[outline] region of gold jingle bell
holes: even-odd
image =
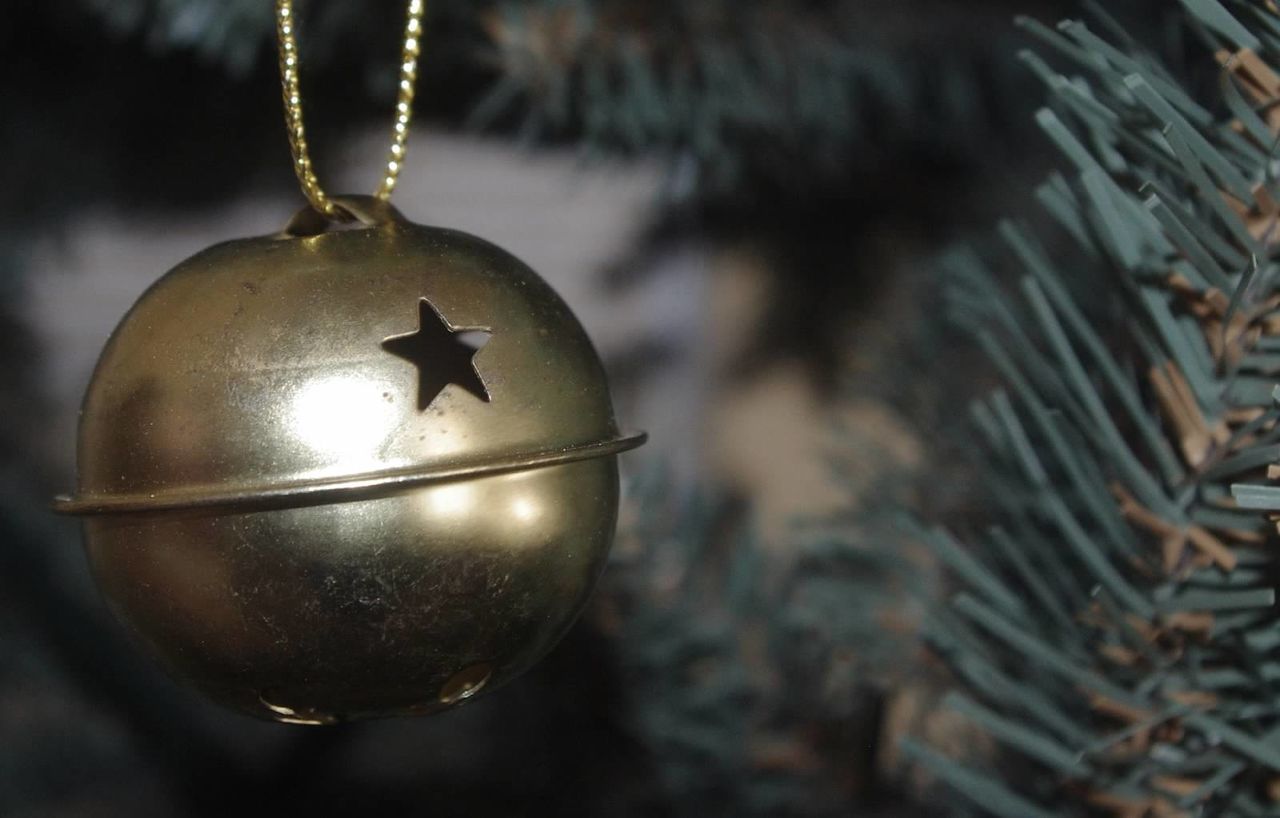
[[[109,339],[87,391],[80,422],[77,491],[56,501],[60,511],[83,515],[87,551],[98,582],[115,610],[174,671],[220,702],[252,715],[284,722],[317,724],[364,717],[434,712],[493,688],[522,673],[557,642],[580,612],[606,559],[619,504],[616,455],[644,440],[618,433],[602,367],[586,334],[563,301],[525,264],[491,244],[461,232],[410,224],[385,202],[370,197],[334,198],[355,229],[330,230],[328,221],[307,208],[279,235],[221,243],[177,265],[141,298]]]

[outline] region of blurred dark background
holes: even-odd
[[[217,710],[163,675],[108,615],[89,579],[74,524],[45,512],[48,498],[72,483],[75,409],[102,341],[134,297],[173,264],[214,241],[277,230],[300,204],[282,125],[270,0],[16,0],[0,17],[0,361],[9,375],[0,403],[0,816],[313,815],[931,815],[918,786],[898,768],[892,738],[907,728],[946,737],[947,724],[930,724],[931,667],[918,653],[911,622],[931,590],[927,560],[886,547],[891,509],[953,504],[952,480],[918,491],[921,474],[937,473],[956,404],[984,375],[948,344],[926,268],[937,251],[1023,206],[1048,154],[1030,120],[1043,92],[1015,55],[1028,39],[1013,23],[1017,13],[1050,23],[1076,5],[1042,0],[703,0],[430,2],[413,140],[397,204],[411,219],[477,232],[525,258],[567,297],[603,351],[624,425],[651,430],[653,444],[625,461],[628,497],[614,563],[585,619],[541,666],[521,682],[443,717],[312,730],[261,724]],[[379,3],[302,2],[303,92],[318,170],[331,190],[371,187],[384,152],[403,4]]]

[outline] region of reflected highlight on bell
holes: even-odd
[[[293,400],[289,417],[294,434],[304,443],[317,451],[338,457],[368,460],[389,434],[398,416],[398,409],[385,397],[387,393],[378,381],[351,375],[340,375],[304,384]]]
[[[456,517],[467,514],[475,504],[475,488],[471,484],[460,482],[430,487],[423,493],[422,500],[429,518],[434,519],[441,516]]]
[[[535,499],[525,496],[519,496],[514,499],[511,504],[511,511],[514,518],[522,522],[531,522],[537,519],[541,516],[542,511]]]

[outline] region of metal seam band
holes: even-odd
[[[187,491],[88,496],[60,496],[53,501],[54,512],[72,515],[103,515],[228,507],[251,508],[272,507],[276,508],[356,500],[402,488],[479,476],[485,476],[556,465],[616,454],[639,446],[648,438],[646,433],[637,433],[600,442],[464,464],[384,470],[346,477],[311,480],[240,489],[235,491],[202,493]]]

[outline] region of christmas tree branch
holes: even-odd
[[[1030,776],[996,777],[914,744],[908,752],[992,815],[1073,815],[1090,808],[1120,816],[1159,815],[1255,815],[1280,803],[1280,717],[1273,690],[1280,676],[1269,654],[1279,641],[1265,511],[1280,515],[1280,492],[1267,484],[1280,453],[1274,390],[1280,344],[1280,293],[1276,292],[1274,163],[1280,92],[1280,15],[1268,2],[1183,0],[1187,24],[1219,57],[1221,100],[1199,101],[1107,17],[1050,28],[1023,21],[1065,69],[1032,52],[1022,56],[1051,92],[1036,121],[1072,168],[1041,186],[1036,196],[1077,249],[1071,256],[1049,252],[1024,225],[1006,222],[999,231],[1020,276],[1014,289],[972,252],[947,259],[953,317],[976,337],[1008,385],[974,407],[991,504],[1000,523],[964,548],[939,531],[926,538],[963,589],[926,631],[969,689],[948,704],[992,735]]]

